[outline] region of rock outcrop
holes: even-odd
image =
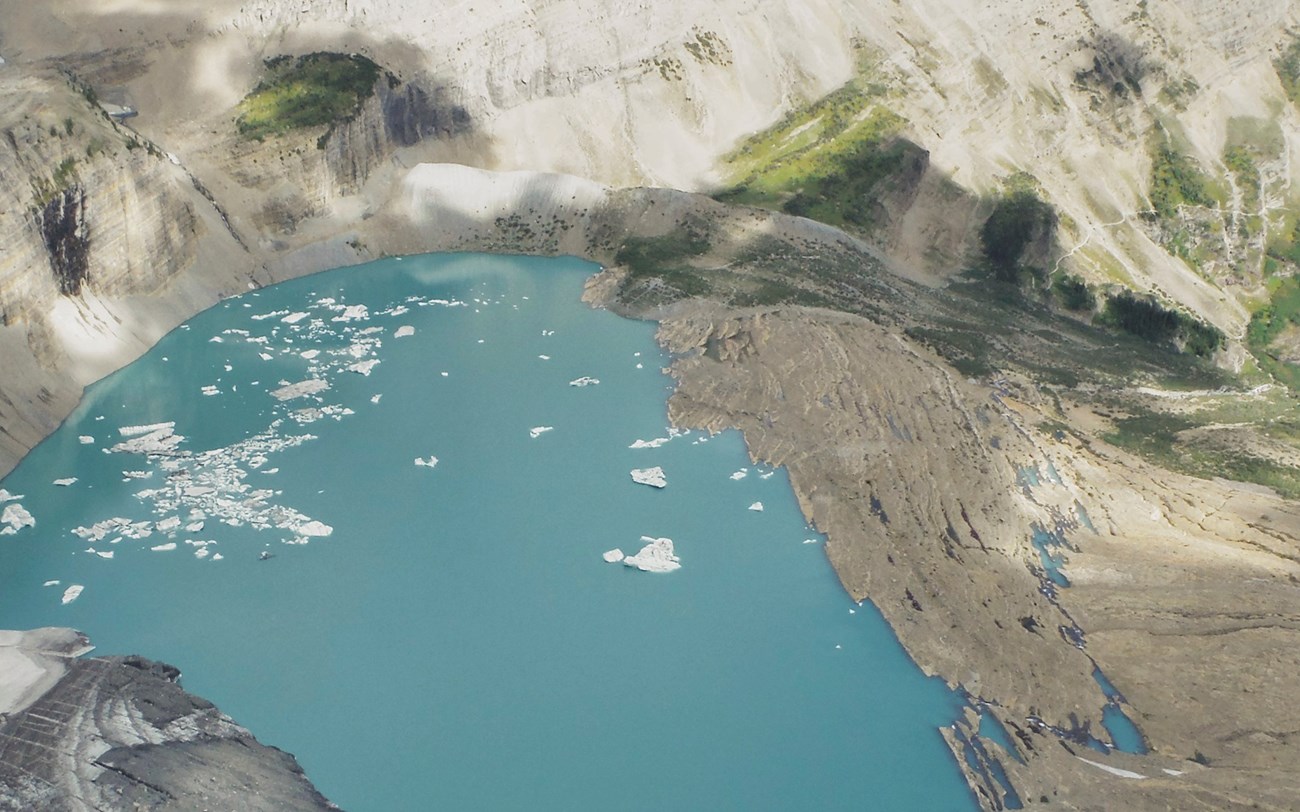
[[[185,692],[178,684],[180,673],[171,666],[135,657],[78,657],[90,648],[84,636],[65,629],[41,629],[31,632],[0,632],[0,660],[5,664],[4,716],[0,724],[0,809],[63,812],[110,809],[181,810],[232,808],[251,810],[337,810],[310,784],[292,755],[264,745],[206,701]]]

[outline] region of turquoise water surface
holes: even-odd
[[[265,742],[295,753],[320,790],[347,810],[498,809],[972,809],[976,806],[936,728],[955,720],[961,703],[942,683],[918,672],[872,605],[855,605],[840,588],[816,534],[802,520],[784,472],[750,464],[740,435],[689,433],[636,449],[633,442],[666,438],[667,359],[653,341],[653,327],[582,306],[578,294],[594,266],[577,260],[445,255],[396,258],[321,274],[227,300],[172,333],[138,362],[94,386],[68,421],[1,483],[37,522],[0,539],[0,627],[67,625],[85,630],[102,653],[138,653],[180,666],[186,687],[216,703]],[[682,569],[660,575],[602,561],[605,550],[638,551],[643,536],[672,538]],[[175,422],[145,437],[157,453],[122,446],[122,427]],[[669,486],[659,491],[631,481],[630,469],[662,466]],[[330,387],[282,401],[270,393],[305,380]],[[73,584],[85,591],[62,603]]]

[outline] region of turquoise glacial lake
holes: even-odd
[[[959,810],[976,805],[937,729],[958,717],[961,702],[941,681],[921,675],[874,608],[848,599],[797,507],[785,473],[750,463],[740,434],[669,433],[667,358],[653,340],[654,324],[629,321],[579,303],[582,282],[596,267],[577,260],[434,254],[390,259],[305,278],[227,300],[174,331],[139,361],[93,386],[76,412],[1,483],[37,522],[0,538],[0,627],[67,625],[86,631],[101,653],[137,653],[177,665],[187,688],[211,700],[266,742],[296,754],[319,789],[347,810],[502,809]],[[602,560],[606,551],[638,552],[644,537],[672,539],[681,569],[655,574]],[[632,482],[630,470],[661,466],[669,484],[661,490]]]

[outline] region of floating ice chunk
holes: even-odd
[[[214,385],[203,385],[201,389],[202,394],[206,396],[213,396],[221,394],[221,390]]]
[[[656,465],[655,467],[643,469],[633,469],[630,474],[634,482],[651,486],[657,488],[664,488],[667,483],[663,469]]]
[[[430,455],[427,459],[415,458],[413,463],[417,466],[432,468],[436,467],[439,461],[437,457]]]
[[[643,536],[641,540],[647,544],[636,554],[631,556],[626,556],[623,560],[624,565],[634,567],[642,571],[666,573],[680,568],[679,558],[675,554],[672,540],[667,538],[655,538]]]
[[[357,373],[368,377],[374,367],[381,362],[377,359],[369,359],[369,360],[357,362],[346,367],[347,371]]]
[[[21,504],[11,503],[6,505],[0,516],[0,523],[7,525],[0,531],[1,535],[11,535],[26,527],[34,527],[35,521],[31,513],[26,510]]]
[[[738,470],[730,475],[730,479],[738,481],[744,479],[748,474],[748,469],[743,468]]]
[[[176,542],[168,542],[163,544],[157,545],[150,548],[153,551],[174,551],[177,547]]]
[[[53,484],[57,486],[66,487],[78,482],[78,477],[70,477],[53,480]]]
[[[250,316],[251,320],[260,321],[288,314],[289,310],[278,310],[267,313]]]
[[[440,373],[441,377],[448,377],[449,373],[447,371],[443,371]]]
[[[268,353],[262,352],[258,355],[264,361],[268,361],[273,360],[274,356]]]
[[[311,313],[305,312],[294,312],[281,319],[282,324],[283,323],[292,325],[297,323],[303,319],[309,317]]]
[[[48,580],[43,583],[44,587],[56,586],[61,584],[61,580]]]
[[[186,532],[194,533],[201,532],[205,525],[204,521],[192,521],[185,525]]]
[[[175,425],[174,421],[141,425],[126,426],[118,428],[121,436],[129,438],[153,433],[163,429],[174,429]]]
[[[403,325],[394,332],[394,337],[399,338],[411,336],[415,334],[415,327],[408,325]]]
[[[669,442],[671,438],[663,437],[648,441],[638,439],[628,447],[631,449],[657,448]]]
[[[635,366],[636,369],[643,369],[643,364],[638,362]]]
[[[158,424],[148,433],[141,434],[137,436],[127,435],[131,438],[116,444],[109,450],[113,453],[152,454],[167,454],[173,451],[184,439],[183,435],[174,434],[174,423]],[[124,433],[127,429],[121,429]]]
[[[300,357],[301,357],[307,360],[311,360],[315,358],[320,354],[320,350],[316,349],[312,349],[299,353]]]
[[[364,320],[369,319],[368,306],[361,304],[354,305],[346,306],[341,314],[332,318],[331,321],[336,322],[347,322],[355,320]]]
[[[321,379],[309,379],[300,382],[284,386],[271,392],[272,396],[283,402],[316,393],[330,388],[329,382]]]
[[[223,560],[224,556],[221,553],[217,553],[212,556],[212,560],[215,561]]]
[[[114,551],[95,551],[95,554],[100,557],[106,559],[113,559],[115,554]]]
[[[333,531],[332,527],[316,520],[312,520],[299,525],[293,529],[301,536],[317,537],[325,537],[331,535]]]
[[[761,501],[756,501],[750,505],[748,509],[751,511],[761,512],[765,509]]]
[[[551,357],[549,355],[539,354],[537,357],[542,360],[547,361],[551,360]]]
[[[759,475],[759,479],[766,480],[772,477],[775,473],[775,471],[769,471]]]
[[[331,353],[347,355],[359,359],[363,358],[370,353],[371,349],[370,345],[364,342],[357,342],[352,344],[344,350]]]
[[[603,553],[603,560],[608,563],[617,563],[621,562],[625,559],[625,555],[622,550],[616,548]]]
[[[7,489],[0,488],[0,503],[2,503],[22,498],[22,496],[13,494],[6,490]]]
[[[194,557],[201,559],[205,558],[211,553],[206,546],[202,546],[194,550]]]
[[[588,376],[583,376],[569,382],[569,386],[580,387],[585,387],[591,385],[597,385],[600,383],[599,379]]]
[[[224,340],[219,336],[214,336],[209,339],[209,343],[223,343]]]
[[[814,538],[810,538],[803,540],[802,544],[815,544],[819,541]]]
[[[376,394],[371,397],[369,401],[373,404],[378,404],[382,397],[382,393],[380,394]]]
[[[181,519],[176,516],[172,516],[154,524],[157,531],[165,533],[174,531],[180,527]]]
[[[61,600],[64,605],[68,604],[76,600],[84,590],[84,585],[75,584],[68,587],[64,592]]]
[[[93,436],[85,435],[80,435],[78,439],[81,444],[86,445],[95,443],[95,438]]]
[[[145,479],[151,477],[153,472],[151,471],[132,470],[130,471],[124,471],[123,474],[124,479],[128,480],[133,479]]]
[[[539,437],[544,433],[552,431],[554,427],[548,426],[538,426],[530,429],[529,432],[531,438],[535,439]]]
[[[229,364],[225,364],[224,367],[225,372],[229,372],[233,371],[233,366]]]

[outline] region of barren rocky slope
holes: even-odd
[[[225,294],[386,253],[455,249],[579,254],[618,267],[594,281],[592,300],[663,324],[662,341],[680,355],[673,418],[690,425],[743,428],[754,456],[788,465],[805,511],[830,537],[830,557],[850,594],[876,601],[920,666],[960,686],[1012,731],[1016,755],[987,745],[968,724],[947,732],[986,808],[1007,803],[1000,768],[1025,802],[1085,808],[1294,808],[1296,633],[1300,620],[1300,510],[1267,489],[1169,474],[1103,441],[1136,421],[1204,413],[1206,425],[1156,440],[1189,457],[1216,443],[1285,472],[1297,467],[1295,439],[1268,428],[1296,405],[1281,386],[1253,387],[1198,363],[954,277],[973,262],[979,226],[1009,175],[1027,171],[1057,219],[1033,250],[1049,275],[1070,272],[1094,285],[1147,289],[1222,328],[1230,341],[1214,360],[1231,371],[1252,365],[1241,342],[1249,311],[1264,296],[1268,246],[1291,240],[1291,168],[1300,122],[1275,69],[1298,7],[1282,0],[1047,3],[1027,14],[1022,4],[737,1],[717,4],[553,2],[407,4],[388,0],[96,4],[65,0],[35,6],[0,0],[0,187],[0,313],[0,470],[7,470],[72,408],[83,386],[137,356],[164,332]],[[876,203],[881,217],[852,236],[820,224],[674,191],[606,188],[648,182],[706,191],[743,181],[763,143],[741,140],[786,116],[787,134],[823,126],[807,103],[851,80],[871,87],[854,114],[888,113],[916,150]],[[257,84],[263,57],[314,51],[363,52],[390,73],[347,121],[254,142],[238,135],[238,103]],[[1153,216],[1152,164],[1163,145],[1197,162],[1219,197]],[[1140,727],[1152,755],[1092,754],[1105,705],[1122,706]],[[1225,156],[1236,145],[1256,156],[1258,194],[1246,194]],[[1034,545],[1035,529],[1053,534],[1069,586],[1055,582]],[[113,123],[95,99],[137,106],[140,117]],[[420,164],[442,160],[492,169],[563,170],[585,178]],[[1108,699],[1091,677],[1098,666],[1124,698]]]

